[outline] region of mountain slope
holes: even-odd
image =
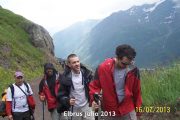
[[[163,0],[158,3],[149,5],[135,6],[125,11],[121,11],[114,13],[108,17],[103,20],[97,25],[91,31],[83,46],[80,46],[76,53],[80,55],[84,63],[88,64],[95,67],[107,57],[111,57],[114,56],[115,47],[120,44],[129,44],[136,48],[137,53],[137,57],[136,62],[140,67],[151,67],[160,64],[164,64],[172,60],[176,59],[180,56],[180,52],[178,52],[180,49],[180,23],[179,25],[180,17],[180,9],[179,5],[172,0]]]
[[[69,54],[74,52],[74,50],[75,50],[80,46],[81,42],[83,42],[84,39],[86,39],[86,37],[91,29],[100,21],[96,20],[86,20],[88,21],[80,22],[76,23],[65,29],[53,35],[54,42],[53,40],[55,47],[55,52],[56,56],[62,58],[66,58]]]
[[[15,69],[16,70],[21,70],[25,73],[26,80],[29,80],[34,78],[38,76],[43,72],[42,69],[44,62],[48,61],[47,56],[50,56],[52,60],[53,58],[54,60],[52,50],[54,49],[53,46],[54,45],[39,46],[35,43],[42,43],[47,42],[52,43],[52,38],[48,39],[48,37],[51,38],[49,37],[47,32],[32,32],[36,30],[42,31],[46,31],[43,28],[39,29],[41,27],[27,20],[21,16],[15,14],[8,10],[1,8],[0,9],[0,86],[1,84],[0,92],[5,87],[11,82],[15,82],[13,77]],[[39,36],[38,41],[35,42],[37,35]],[[50,49],[45,49],[48,47]],[[34,33],[35,34],[30,34],[30,33]],[[35,26],[35,28],[33,27],[31,26]],[[34,46],[37,45],[36,47]]]

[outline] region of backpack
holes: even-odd
[[[2,98],[0,101],[0,116],[5,117],[6,115],[6,99],[7,89],[5,89],[1,96]]]

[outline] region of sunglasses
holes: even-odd
[[[132,56],[125,56],[130,60],[134,60],[134,57]]]
[[[120,62],[125,66],[130,65],[132,63],[124,62]]]

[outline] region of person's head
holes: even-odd
[[[116,56],[117,62],[116,62],[118,67],[123,68],[124,68],[131,64],[134,59],[136,55],[136,52],[134,48],[133,49],[130,45],[122,44],[124,45],[119,45],[116,49]]]
[[[51,63],[46,63],[44,66],[44,73],[48,76],[52,76],[55,69],[53,64]]]
[[[79,72],[80,74],[80,61],[77,55],[75,54],[70,54],[67,58],[68,65],[72,71],[78,74]]]
[[[16,71],[14,75],[16,85],[20,86],[21,84],[22,86],[23,80],[23,76],[24,76],[22,72],[20,71]]]

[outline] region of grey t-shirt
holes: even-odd
[[[81,71],[80,74],[76,74],[72,72],[72,80],[74,87],[74,91],[71,87],[70,97],[75,97],[76,101],[75,99],[75,105],[73,106],[77,107],[81,107],[85,106],[88,101],[86,98],[85,93],[85,89],[83,84],[82,86],[82,75]]]
[[[124,69],[119,69],[115,67],[114,73],[114,77],[116,89],[116,91],[119,103],[120,101],[121,103],[124,98],[125,94],[124,90],[125,82],[126,72],[126,68]]]

